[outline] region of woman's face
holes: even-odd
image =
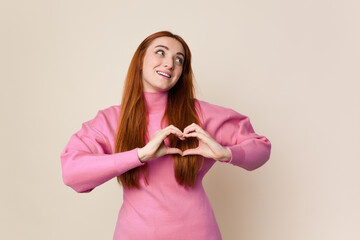
[[[173,87],[177,82],[181,75],[185,56],[185,52],[183,47],[181,43],[175,39],[170,37],[161,37],[154,39],[147,49],[143,60],[142,75],[143,86],[145,92],[160,92],[167,91]]]

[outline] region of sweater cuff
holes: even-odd
[[[118,172],[119,175],[124,173],[134,168],[144,165],[146,163],[142,163],[139,159],[137,151],[139,149],[137,148],[134,149],[129,151],[117,153],[115,154],[114,163]]]
[[[244,149],[240,146],[239,145],[236,145],[227,147],[230,151],[231,152],[231,156],[229,160],[223,162],[228,163],[230,163],[234,165],[240,166],[241,164],[241,162],[243,162],[245,158],[245,153]]]

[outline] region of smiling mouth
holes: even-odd
[[[164,76],[168,78],[172,77],[171,76],[171,75],[164,73],[160,71],[157,71],[158,74],[162,76]]]

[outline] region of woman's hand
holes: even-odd
[[[145,162],[153,158],[161,157],[162,156],[168,154],[178,154],[182,155],[182,151],[180,149],[176,148],[170,148],[165,145],[164,140],[166,138],[171,134],[172,134],[176,135],[179,139],[183,140],[185,139],[181,130],[172,125],[167,126],[167,127],[157,131],[152,137],[148,143],[142,148],[138,148],[138,155],[139,159],[141,162]]]
[[[185,128],[184,131],[184,137],[195,137],[199,140],[199,144],[197,148],[192,149],[188,149],[183,152],[182,156],[191,155],[201,155],[204,157],[208,158],[212,158],[215,160],[222,161],[226,161],[230,159],[231,157],[231,153],[230,149],[227,148],[222,146],[211,137],[209,133],[204,130],[198,125],[194,123]]]

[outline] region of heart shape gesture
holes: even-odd
[[[172,125],[170,125],[163,129],[157,131],[147,144],[142,148],[138,148],[138,157],[141,162],[145,162],[151,159],[163,156],[167,154],[179,154],[183,156],[192,155],[200,155],[207,158],[212,158],[219,161],[226,161],[230,159],[231,155],[230,149],[222,146],[209,135],[211,134],[208,133],[197,124],[193,123],[185,128],[183,132],[179,129]],[[165,145],[164,140],[171,134],[175,134],[181,141],[188,137],[195,137],[199,140],[199,144],[197,148],[192,149],[188,149],[183,152],[177,148],[170,148]]]

